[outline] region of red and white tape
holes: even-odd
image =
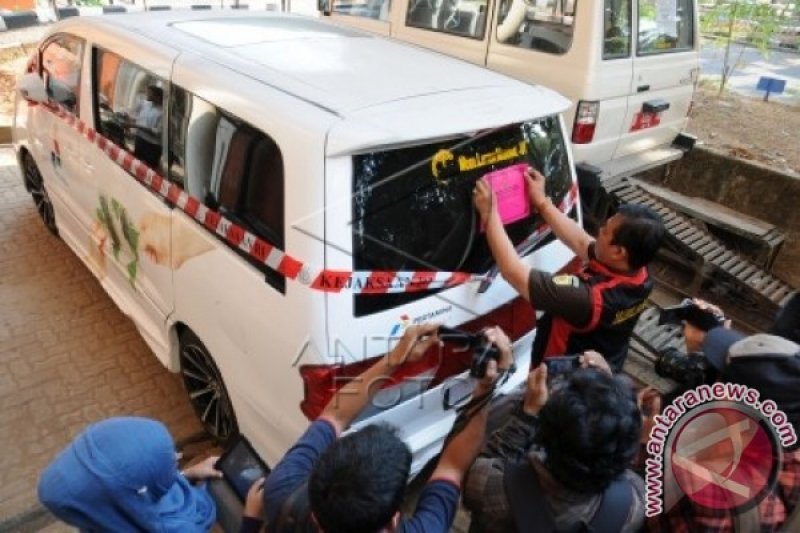
[[[128,152],[103,136],[84,122],[60,107],[48,107],[54,113],[100,149],[113,161],[162,198],[182,211],[234,247],[281,274],[319,291],[337,293],[346,290],[359,294],[376,294],[407,293],[452,287],[468,282],[483,281],[487,276],[461,272],[417,271],[351,271],[316,268],[294,258],[211,209],[195,198],[189,195],[179,186],[169,181]],[[573,185],[558,207],[564,212],[571,210],[577,198],[577,188]],[[532,237],[548,231],[548,227],[540,227]]]

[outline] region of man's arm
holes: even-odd
[[[545,177],[533,168],[529,168],[526,173],[527,190],[532,207],[537,210],[545,221],[552,229],[557,238],[567,246],[584,261],[589,261],[589,245],[594,239],[578,224],[555,206],[545,193]]]
[[[483,445],[488,414],[488,406],[490,402],[485,402],[485,405],[472,415],[466,426],[447,444],[431,477],[433,479],[446,479],[460,487],[467,471],[478,455]],[[492,393],[494,382],[500,372],[507,371],[511,366],[513,359],[510,340],[499,328],[495,327],[485,332],[489,341],[496,345],[500,351],[500,358],[499,362],[489,361],[486,376],[476,384],[473,394],[473,399]]]
[[[497,211],[493,193],[487,183],[482,179],[477,181],[473,194],[475,206],[486,229],[486,234],[488,245],[495,260],[499,271],[505,280],[525,299],[529,301],[529,291],[528,280],[530,268],[520,258],[507,234]]]
[[[439,324],[424,324],[416,326],[411,326],[406,329],[404,334],[393,350],[337,392],[329,402],[319,417],[331,421],[338,434],[345,430],[365,407],[388,377],[400,366],[407,361],[412,362],[419,359],[430,347],[440,342],[437,335]]]

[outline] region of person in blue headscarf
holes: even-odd
[[[38,494],[41,501],[56,517],[83,531],[147,532],[208,532],[215,521],[215,505],[204,486],[191,483],[222,476],[212,467],[217,457],[212,457],[182,472],[178,470],[175,444],[166,427],[158,421],[134,417],[119,417],[108,419],[91,425],[74,439],[45,469],[39,481]]]

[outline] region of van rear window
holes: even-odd
[[[534,166],[546,175],[548,193],[557,203],[567,194],[572,183],[566,147],[559,120],[553,116],[440,142],[356,155],[353,162],[353,236],[354,270],[428,271],[484,273],[494,264],[476,212],[472,204],[472,190],[476,181],[487,173],[522,163]],[[431,295],[435,291],[408,294],[354,295],[355,316],[364,316]],[[519,244],[543,223],[538,215],[532,214],[507,224],[506,229],[514,244]]]

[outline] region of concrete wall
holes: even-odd
[[[773,273],[796,287],[800,287],[800,175],[780,172],[758,163],[733,159],[721,153],[698,147],[682,159],[671,164],[664,170],[655,170],[648,173],[646,179],[665,186],[682,194],[704,198],[773,224],[783,231],[786,238],[773,266]]]

